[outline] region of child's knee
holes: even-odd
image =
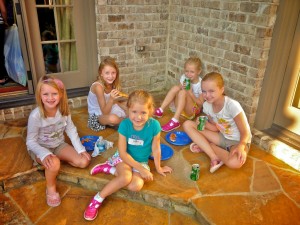
[[[78,167],[81,168],[85,168],[90,164],[90,160],[89,160],[85,157],[81,157],[80,162],[79,160]]]
[[[144,184],[144,182],[142,179],[136,182],[132,182],[127,186],[128,190],[132,191],[137,192],[141,190]]]
[[[228,160],[228,162],[226,164],[227,167],[231,169],[238,169],[242,167],[244,163],[241,163],[239,160],[235,159],[233,160]]]
[[[60,159],[57,157],[52,157],[52,163],[50,167],[46,169],[50,172],[55,172],[59,171],[60,167]]]
[[[132,179],[132,175],[128,174],[124,174],[126,175],[118,176],[119,180],[119,182],[118,180],[119,184],[121,184],[122,187],[128,186],[130,183]]]
[[[178,85],[174,86],[170,89],[170,91],[175,92],[179,92],[181,89],[182,88]]]
[[[183,126],[184,130],[188,130],[188,129],[192,128],[192,126],[194,122],[190,120],[186,120],[183,124]]]
[[[114,114],[111,114],[109,118],[109,124],[112,125],[117,125],[121,122],[121,118]]]

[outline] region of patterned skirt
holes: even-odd
[[[93,115],[89,115],[88,122],[88,127],[94,131],[98,132],[99,131],[103,130],[107,127],[105,125],[101,125],[99,122],[98,116],[94,114]]]

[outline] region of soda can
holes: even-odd
[[[194,181],[198,180],[199,178],[200,168],[199,164],[193,164],[192,166],[192,170],[190,175],[190,179]]]
[[[205,124],[207,120],[207,116],[200,116],[199,119],[199,123],[197,127],[197,128],[199,131],[203,131],[205,126]]]
[[[185,90],[190,90],[190,79],[189,78],[185,78]]]

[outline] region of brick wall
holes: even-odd
[[[128,92],[138,88],[146,89],[152,92],[164,92],[165,74],[166,70],[167,50],[168,20],[169,0],[129,0],[125,1],[121,0],[98,0],[96,3],[96,21],[98,52],[98,61],[100,62],[102,57],[110,55],[116,59],[120,68],[122,86]]]
[[[248,0],[234,1],[224,0],[220,1],[204,0],[97,0],[96,4],[97,31],[99,63],[103,56],[109,55],[116,58],[120,66],[122,86],[129,92],[137,88],[143,88],[152,92],[164,93],[178,80],[183,71],[184,61],[191,55],[198,55],[203,62],[203,71],[201,76],[212,71],[217,71],[224,75],[227,95],[239,101],[242,105],[248,117],[250,124],[253,125],[258,103],[260,91],[266,67],[273,29],[276,18],[276,11],[280,0]],[[136,49],[145,45],[145,50],[140,52]]]
[[[178,78],[180,74],[185,59],[194,54],[198,55],[203,61],[203,69],[202,76],[207,73],[213,71],[218,71],[225,77],[225,93],[229,96],[239,101],[243,107],[248,117],[250,124],[253,125],[258,104],[259,96],[264,74],[266,68],[272,33],[276,17],[276,12],[278,5],[278,0],[236,1],[193,1],[187,0],[185,1],[171,0],[170,15],[170,33],[168,53],[168,79]]]

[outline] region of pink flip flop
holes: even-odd
[[[59,193],[55,192],[57,193],[51,194],[51,195],[47,193],[47,190],[46,192],[46,198],[48,206],[53,207],[59,206],[61,202],[61,199]]]
[[[190,146],[190,151],[194,153],[198,153],[205,152],[201,149],[200,148],[196,143],[191,143]]]

